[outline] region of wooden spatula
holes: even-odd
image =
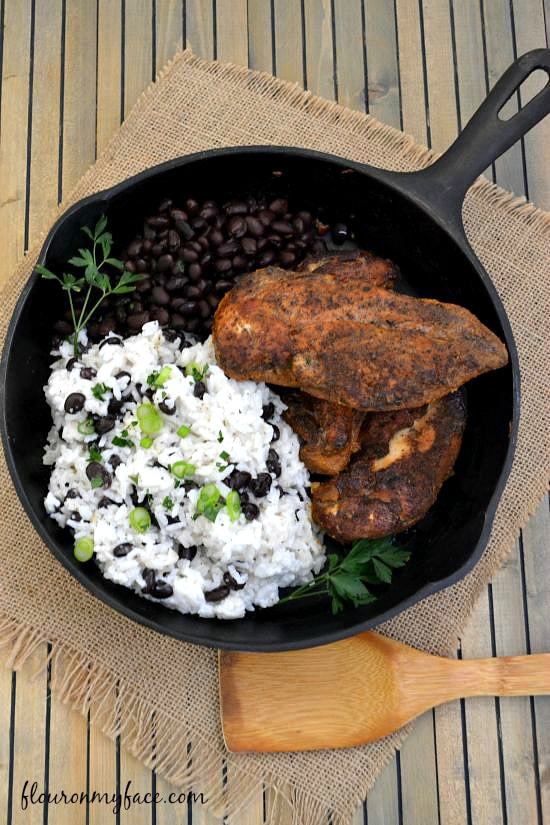
[[[394,731],[426,710],[453,699],[482,695],[512,696],[517,695],[550,694],[550,653],[467,661],[432,656],[370,631],[327,646],[282,653],[243,653],[221,652],[220,657],[220,694],[224,737],[228,751],[286,751],[349,747],[367,743]]]

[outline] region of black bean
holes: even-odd
[[[156,237],[156,232],[153,227],[149,226],[147,222],[145,222],[143,232],[143,236],[146,241],[153,241]]]
[[[94,461],[88,464],[86,468],[86,475],[90,481],[95,478],[100,478],[104,487],[110,486],[112,480],[112,476],[100,462]]]
[[[233,269],[238,270],[242,270],[248,267],[248,262],[246,258],[240,255],[237,255],[232,260],[232,265]]]
[[[167,198],[162,201],[161,202],[158,208],[159,213],[160,212],[165,212],[169,210],[172,205],[172,200],[168,198]]]
[[[130,543],[121,543],[113,548],[113,555],[118,558],[126,556],[133,549],[133,545]]]
[[[175,219],[174,222],[177,230],[186,242],[195,236],[195,231],[186,219]]]
[[[224,241],[224,236],[222,232],[218,229],[213,229],[210,233],[208,237],[209,242],[211,247],[218,248]]]
[[[129,272],[134,273],[136,272],[136,267],[135,262],[129,260],[125,262],[125,270]]]
[[[142,573],[145,583],[145,587],[141,589],[143,593],[147,594],[151,594],[156,580],[155,571],[145,567]]]
[[[207,296],[207,298],[208,302],[213,309],[215,310],[219,304],[220,298],[213,294],[211,294]]]
[[[292,235],[294,231],[292,225],[288,221],[282,220],[278,220],[273,222],[271,227],[272,231],[279,233],[283,235]]]
[[[267,421],[271,419],[275,413],[275,407],[272,401],[267,403],[269,404],[264,405],[262,409],[262,418]]]
[[[273,250],[269,249],[264,249],[261,253],[258,258],[258,262],[260,266],[267,266],[272,263],[275,259],[275,254]]]
[[[163,599],[171,597],[173,594],[173,589],[171,585],[167,582],[161,579],[156,581],[153,586],[150,592],[150,595],[158,599]]]
[[[69,519],[70,519],[76,522],[79,522],[83,519],[78,511],[74,511],[69,515]]]
[[[82,410],[84,406],[85,400],[85,396],[81,393],[71,393],[66,399],[64,405],[64,411],[70,414],[74,414]]]
[[[227,258],[219,258],[214,264],[215,271],[221,274],[229,272],[231,270],[232,266],[231,260]]]
[[[203,322],[203,332],[204,330],[206,336],[208,336],[212,330],[213,328],[213,318],[211,317],[206,319]]]
[[[67,371],[71,371],[77,362],[78,359],[76,357],[72,357],[67,361],[66,365],[66,369]]]
[[[80,370],[80,377],[87,380],[92,380],[96,377],[97,373],[95,369],[91,367],[85,367]]]
[[[246,217],[246,223],[248,230],[249,234],[255,237],[258,237],[264,234],[265,229],[264,225],[260,219],[256,217],[250,215]]]
[[[272,201],[269,205],[269,209],[273,212],[278,215],[285,215],[288,211],[288,204],[287,199],[279,198]]]
[[[270,449],[268,453],[268,457],[266,461],[266,466],[269,472],[274,474],[278,478],[281,474],[281,466],[278,453],[274,450]]]
[[[140,282],[136,284],[136,291],[139,293],[145,293],[150,290],[152,286],[152,282],[151,278],[143,278]]]
[[[170,269],[173,266],[174,262],[172,255],[168,254],[163,254],[158,258],[156,270],[158,272],[163,272]]]
[[[195,200],[189,199],[185,201],[185,206],[189,214],[192,215],[197,214],[199,210],[199,203]]]
[[[181,253],[181,259],[188,263],[192,263],[198,261],[199,253],[195,250],[186,245]]]
[[[217,602],[222,600],[230,593],[230,588],[226,585],[222,585],[210,591],[204,593],[205,599],[208,602]]]
[[[165,328],[163,331],[163,335],[166,340],[171,343],[175,343],[176,339],[181,339],[182,335],[175,330],[170,328]]]
[[[185,481],[183,486],[186,493],[190,492],[191,490],[198,489],[200,485],[193,481],[189,480]]]
[[[187,280],[184,276],[176,275],[168,279],[165,284],[165,290],[169,292],[173,292],[182,288],[187,284]]]
[[[348,228],[345,224],[341,223],[335,223],[332,228],[332,238],[333,242],[337,245],[341,245],[348,239],[349,233]]]
[[[74,489],[69,489],[66,494],[65,496],[65,500],[68,499],[72,499],[77,498],[79,497],[79,493]]]
[[[194,301],[198,299],[202,296],[203,290],[197,285],[193,284],[188,286],[187,286],[184,292],[186,298]]]
[[[171,250],[176,250],[180,245],[180,237],[176,230],[170,229],[168,233],[168,245]]]
[[[241,471],[235,468],[229,476],[224,481],[231,489],[239,491],[244,489],[250,484],[252,477],[250,473],[246,471]]]
[[[176,307],[181,314],[185,316],[190,316],[194,315],[197,311],[198,307],[198,303],[195,301],[184,301]],[[174,302],[172,305],[174,306]]]
[[[108,416],[98,417],[94,422],[94,426],[96,434],[102,435],[112,430],[115,424],[115,419],[114,415],[106,415]]]
[[[140,311],[128,315],[127,320],[127,324],[129,329],[134,332],[137,332],[141,330],[142,326],[150,320],[149,312],[145,311]]]
[[[203,206],[199,213],[202,218],[209,223],[214,221],[218,213],[218,207],[212,202],[206,202]]]
[[[168,226],[169,222],[168,216],[161,215],[158,215],[147,218],[147,223],[156,229],[163,229]]]
[[[223,205],[224,210],[227,215],[245,215],[248,210],[247,204],[242,201],[232,201]]]
[[[154,303],[160,306],[165,306],[169,304],[170,300],[170,296],[164,287],[160,286],[156,286],[152,288],[151,296]]]
[[[194,386],[193,392],[194,396],[202,400],[203,397],[207,390],[206,386],[203,381],[197,381]]]
[[[247,223],[243,217],[239,215],[235,215],[230,217],[227,223],[227,228],[231,236],[235,238],[240,238],[244,236],[247,231]]]
[[[181,315],[177,313],[172,313],[171,324],[174,328],[179,329],[183,329],[186,323],[185,318]]]
[[[121,410],[124,404],[124,399],[117,399],[113,397],[109,402],[108,407],[108,414],[116,416]]]
[[[289,267],[293,265],[296,260],[296,256],[294,252],[286,250],[284,250],[279,253],[278,259],[281,266],[285,267]]]
[[[67,321],[63,320],[59,320],[54,323],[53,328],[54,332],[58,333],[59,335],[64,336],[69,335],[73,330],[73,325]]]
[[[125,371],[119,371],[115,376],[118,382],[119,381],[123,378],[128,378],[130,382],[131,380],[131,376],[129,372]]]
[[[251,521],[257,518],[260,512],[259,508],[256,504],[252,503],[246,503],[242,508],[242,512],[245,517],[246,521]]]
[[[242,583],[237,582],[229,572],[230,571],[226,571],[223,575],[223,580],[226,585],[232,590],[239,590],[244,588],[246,584],[246,581]]]
[[[237,252],[239,248],[239,244],[235,240],[231,240],[223,243],[218,247],[217,252],[221,257],[230,256]]]
[[[270,226],[273,221],[276,217],[275,213],[270,209],[262,209],[258,214],[258,218],[265,227]]]
[[[174,415],[176,411],[176,407],[175,402],[170,402],[164,398],[158,405],[160,410],[167,415]]]
[[[257,477],[251,481],[249,487],[254,496],[260,498],[266,496],[270,489],[272,484],[272,479],[270,473],[259,473]]]
[[[197,263],[193,263],[189,265],[188,271],[188,275],[191,280],[195,282],[201,279],[202,273],[202,267]]]
[[[206,221],[200,216],[196,216],[190,221],[191,225],[195,231],[200,232],[204,231],[208,225]]]
[[[110,335],[100,342],[99,346],[99,350],[108,345],[113,346],[123,346],[122,338],[115,336]],[[100,328],[101,330],[101,325]]]
[[[186,559],[192,562],[197,553],[197,547],[195,546],[185,547],[179,543],[178,550],[178,555],[180,559]]]
[[[199,305],[198,305],[200,316],[204,319],[208,318],[211,314],[211,308],[208,302],[203,299],[199,301]]]
[[[272,438],[272,442],[278,441],[280,437],[280,431],[278,427],[276,425],[272,424],[273,434]]]
[[[244,237],[241,241],[241,247],[243,254],[250,257],[256,254],[257,248],[257,242],[255,238],[249,237]]]
[[[114,470],[119,466],[122,464],[122,459],[117,455],[115,454],[110,457],[108,461],[111,466]]]
[[[136,239],[129,244],[126,250],[129,257],[133,258],[138,256],[141,252],[142,248],[142,244],[140,240]]]

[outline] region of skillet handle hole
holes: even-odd
[[[547,86],[550,84],[550,75],[545,69],[537,68],[530,72],[529,74],[501,107],[498,112],[498,116],[501,121],[509,121],[543,90]]]

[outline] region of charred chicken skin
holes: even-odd
[[[359,436],[365,414],[361,411],[351,409],[342,405],[334,404],[294,390],[281,392],[282,399],[288,408],[283,414],[284,419],[298,435],[303,442],[300,451],[300,458],[311,472],[328,475],[335,475],[346,467],[351,457],[361,446]]]
[[[233,378],[263,381],[301,389],[316,397],[365,411],[385,411],[416,408],[446,395],[481,373],[504,366],[509,358],[504,344],[467,310],[456,305],[406,296],[371,284],[362,271],[292,273],[272,267],[242,277],[221,302],[215,316],[213,334],[217,360],[224,371]]]
[[[367,417],[361,433],[361,450],[352,458],[348,467],[335,478],[312,486],[312,518],[326,533],[341,541],[351,541],[361,538],[376,538],[401,532],[419,521],[433,504],[443,483],[450,474],[459,451],[466,420],[464,395],[462,390],[446,396],[418,409],[394,412],[374,413]]]

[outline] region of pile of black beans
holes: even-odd
[[[163,200],[155,213],[145,219],[142,231],[129,242],[120,255],[128,271],[141,274],[143,278],[132,294],[107,297],[87,330],[95,342],[113,331],[126,336],[139,332],[146,321],[157,320],[162,327],[186,331],[204,339],[211,332],[214,313],[221,299],[240,274],[273,264],[292,269],[307,255],[318,255],[327,250],[322,236],[330,229],[309,210],[292,211],[284,196],[272,199],[249,197],[241,200],[234,199],[222,204],[212,200],[200,201],[189,199],[177,205],[170,199]],[[55,334],[66,335],[71,333],[70,313],[54,325]],[[335,241],[341,243],[339,232],[335,231]]]

